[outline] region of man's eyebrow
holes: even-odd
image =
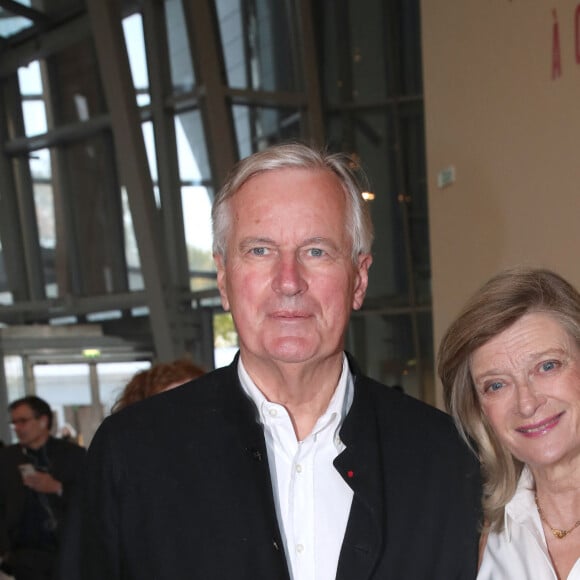
[[[304,240],[303,244],[322,243],[329,244],[333,244],[333,243],[330,238],[328,238],[320,236],[314,236],[316,237],[309,238],[305,240]]]
[[[270,238],[262,237],[248,237],[240,240],[239,246],[240,248],[262,244],[271,245],[275,244],[274,240]]]
[[[333,248],[337,248],[339,247],[335,241],[330,238],[318,236],[310,238],[303,241],[300,245],[301,247],[313,245],[322,245],[327,246]]]

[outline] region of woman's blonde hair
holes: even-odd
[[[528,312],[542,312],[553,316],[580,346],[580,295],[573,286],[560,276],[546,269],[518,268],[504,271],[490,279],[469,301],[447,331],[440,345],[438,357],[438,373],[443,384],[445,402],[461,434],[480,458],[484,478],[483,507],[485,522],[496,531],[502,530],[505,505],[514,495],[523,464],[501,445],[482,412],[470,371],[471,355],[480,347],[507,329]]]

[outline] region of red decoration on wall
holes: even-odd
[[[575,12],[575,47],[576,63],[580,65],[580,4],[577,5]]]
[[[559,32],[559,26],[557,18],[557,13],[555,9],[552,12],[554,21],[553,23],[552,46],[552,81],[560,77],[562,73],[561,62],[561,54]]]

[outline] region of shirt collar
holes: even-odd
[[[342,371],[335,390],[327,408],[324,413],[320,416],[312,432],[313,435],[325,428],[329,423],[333,422],[336,424],[335,433],[335,445],[340,449],[345,448],[337,435],[352,404],[354,393],[354,382],[349,367],[346,355],[343,353]],[[260,411],[260,421],[263,425],[263,420],[261,411],[264,405],[268,400],[256,385],[246,370],[241,357],[238,359],[238,376],[243,390]]]
[[[527,527],[533,532],[537,532],[541,527],[541,523],[537,511],[535,501],[535,486],[533,476],[528,467],[525,465],[518,482],[515,494],[512,498],[506,505],[504,513],[504,531],[507,542],[511,542],[512,527],[517,524]]]

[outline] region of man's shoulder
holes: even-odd
[[[108,417],[104,422],[108,425],[121,425],[125,428],[130,425],[162,423],[167,418],[177,418],[183,415],[191,415],[197,413],[203,413],[209,409],[216,409],[226,405],[230,405],[238,392],[236,376],[230,367],[224,367],[207,373],[191,381],[128,406]]]
[[[360,377],[355,384],[355,403],[358,399],[356,414],[360,417],[368,416],[373,413],[380,428],[386,438],[399,441],[404,440],[409,444],[414,441],[429,454],[429,449],[451,447],[460,449],[470,454],[459,434],[450,415],[443,411],[429,404],[391,387],[387,386],[367,377]]]
[[[252,424],[251,407],[249,401],[240,388],[236,372],[227,367],[209,373],[175,388],[130,405],[107,417],[98,428],[89,447],[89,457],[102,453],[123,455],[125,457],[147,457],[150,461],[153,452],[157,453],[156,457],[170,448],[169,453],[208,438],[221,438],[229,425]]]
[[[85,448],[73,442],[51,436],[48,440],[47,443],[48,448],[59,453],[65,454],[72,457],[82,457],[86,452]]]
[[[22,461],[23,456],[21,448],[18,444],[14,444],[1,448],[0,449],[0,464],[4,465],[12,463],[16,464]]]
[[[378,412],[389,414],[404,415],[418,415],[423,417],[428,420],[432,420],[437,422],[450,423],[451,419],[447,413],[396,388],[386,385],[368,377],[362,375],[357,378],[355,391],[370,404],[374,405]]]
[[[237,376],[231,367],[224,367],[209,372],[184,384],[144,400],[134,406],[137,410],[140,406],[160,409],[166,406],[172,408],[183,404],[199,406],[218,404],[220,400],[229,400],[232,393],[237,391]]]
[[[356,433],[357,428],[368,437],[375,437],[381,449],[393,460],[424,465],[436,465],[439,472],[455,473],[457,468],[475,473],[479,472],[476,457],[467,446],[459,434],[450,415],[421,400],[365,377],[355,384],[355,397],[351,410],[355,412],[350,428]],[[376,426],[374,430],[362,426],[372,418]]]

